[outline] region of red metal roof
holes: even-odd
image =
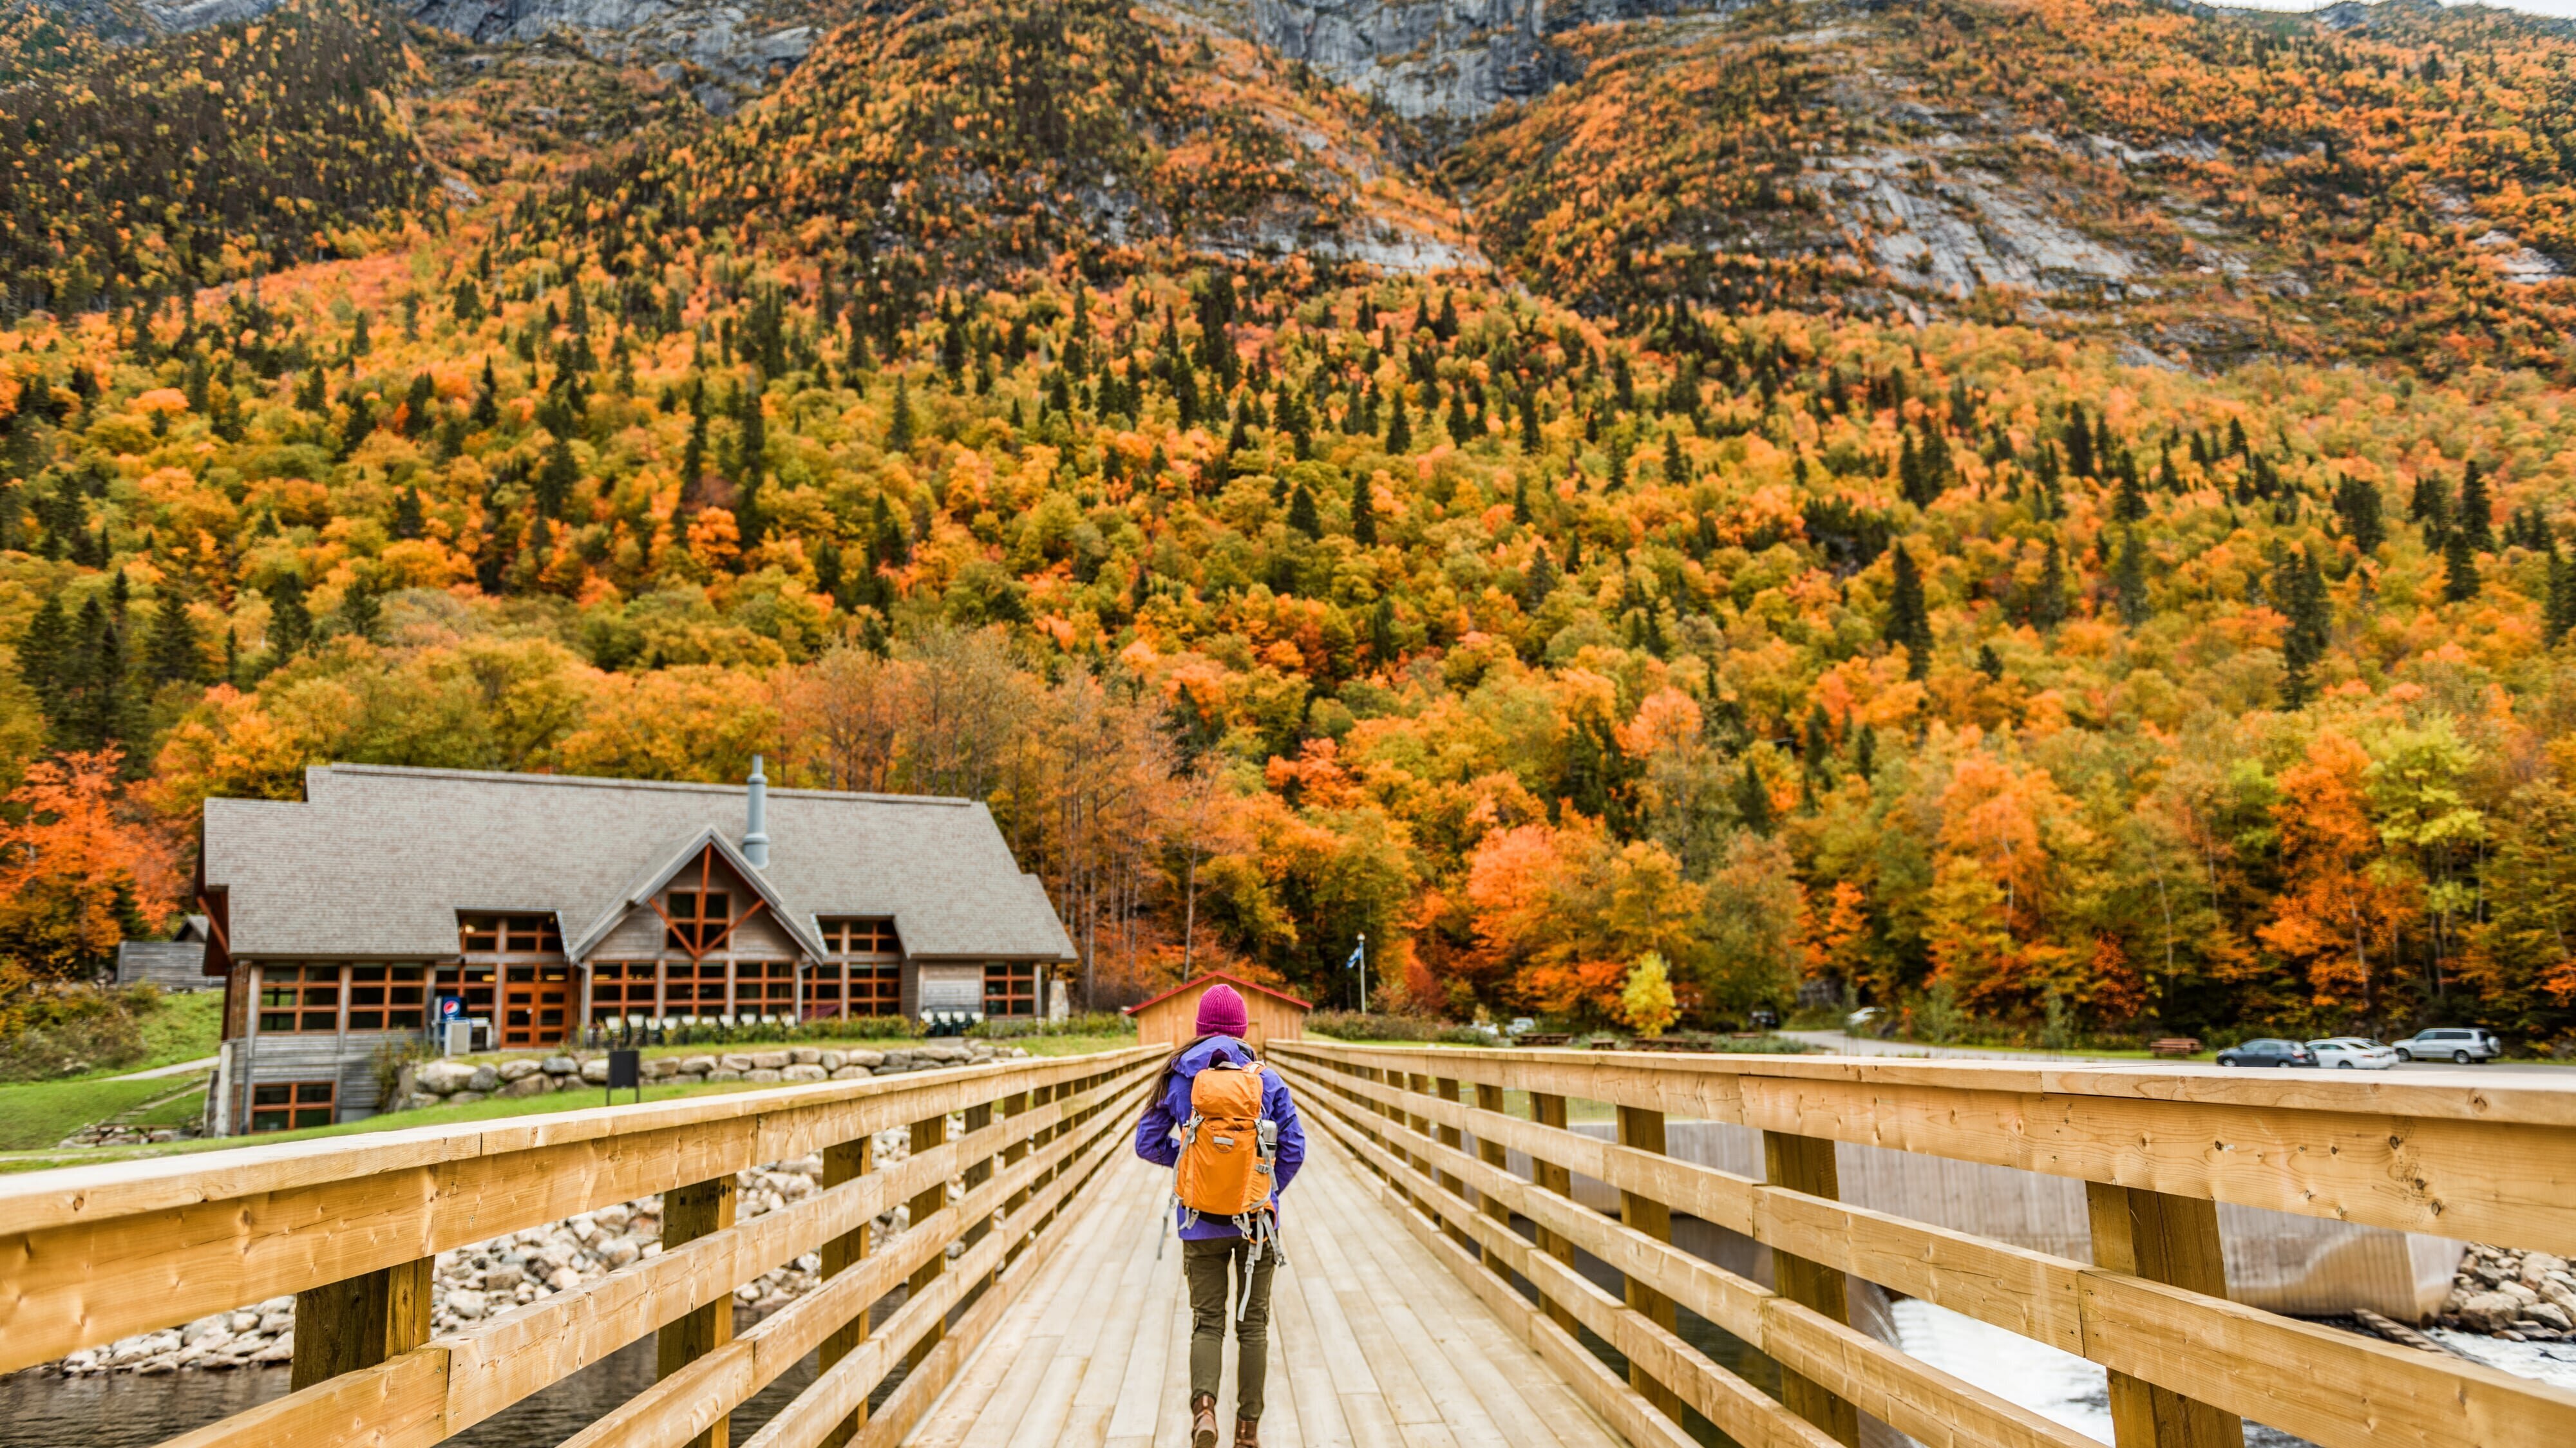
[[[1221,972],[1206,972],[1144,1002],[1123,1009],[1122,1014],[1134,1014],[1210,981],[1224,982],[1243,990],[1255,991],[1286,1002],[1302,1010],[1313,1010],[1312,1003],[1280,991]]]

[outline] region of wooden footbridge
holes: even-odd
[[[2388,1078],[1949,1062],[1378,1048],[1295,1042],[1272,1049],[1298,1093],[1314,1151],[1289,1201],[1274,1313],[1268,1444],[1408,1448],[1853,1444],[1898,1433],[1924,1444],[2086,1448],[2093,1440],[1980,1390],[1847,1324],[1845,1284],[1857,1276],[2106,1367],[2117,1448],[2220,1448],[2252,1420],[2326,1448],[2563,1448],[2576,1443],[2576,1393],[2229,1302],[2214,1203],[2224,1201],[2576,1256],[2576,1091],[2454,1072]],[[291,1393],[175,1441],[212,1448],[429,1448],[648,1335],[658,1340],[658,1381],[569,1439],[568,1448],[1183,1444],[1187,1322],[1175,1255],[1156,1259],[1158,1178],[1127,1146],[1160,1053],[1138,1050],[56,1171],[0,1181],[0,1372],[293,1291],[299,1299]],[[1859,1142],[2085,1181],[2093,1261],[2058,1258],[1838,1202],[1834,1144]],[[433,1338],[429,1297],[434,1254],[656,1192],[665,1194],[663,1250],[599,1280]],[[1669,1119],[1730,1121],[1764,1133],[1761,1181],[1666,1156]],[[824,1189],[763,1217],[733,1220],[735,1171],[820,1152]],[[1772,1248],[1776,1291],[1672,1245],[1676,1213],[1730,1228]],[[733,1289],[806,1252],[822,1256],[823,1285],[737,1335]],[[1703,1354],[1676,1326],[1687,1311],[1776,1365],[1777,1397]],[[755,1428],[732,1415],[809,1358],[810,1384]],[[1584,1102],[1615,1113],[1615,1141],[1568,1129]],[[1576,1201],[1576,1173],[1617,1191],[1615,1217]],[[908,1126],[908,1156],[872,1162],[876,1133]],[[910,1226],[881,1240],[871,1223],[902,1204]]]

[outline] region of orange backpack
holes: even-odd
[[[1265,1077],[1258,1062],[1245,1067],[1220,1058],[1203,1067],[1192,1080],[1190,1117],[1179,1126],[1180,1149],[1172,1198],[1176,1227],[1194,1225],[1203,1217],[1227,1218],[1251,1245],[1245,1267],[1246,1281],[1266,1246],[1276,1249],[1276,1221],[1270,1208],[1279,1124],[1264,1115]]]

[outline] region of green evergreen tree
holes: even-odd
[[[70,621],[59,593],[48,596],[33,616],[17,647],[17,665],[22,680],[35,696],[47,717],[59,720],[63,702],[63,676],[71,645]]]
[[[2473,549],[2479,552],[2493,552],[2495,548],[2492,504],[2483,474],[2473,458],[2464,465],[2458,515],[2459,527]]]
[[[2112,516],[2116,522],[2133,524],[2145,520],[2149,511],[2146,496],[2134,469],[2123,469],[2113,501]]]
[[[158,601],[149,644],[148,670],[152,679],[159,684],[200,682],[205,669],[200,643],[177,591],[165,588]]]
[[[1677,432],[1667,430],[1664,435],[1662,461],[1663,481],[1670,485],[1678,485],[1688,480],[1688,466],[1679,443]]]
[[[2147,586],[2145,551],[2136,531],[2131,531],[2124,538],[2115,560],[2111,581],[2111,587],[2116,609],[2124,623],[2133,628],[2145,622],[2150,613]]]
[[[1295,488],[1288,507],[1287,522],[1291,528],[1312,538],[1320,537],[1322,525],[1318,509],[1310,489],[1301,482]]]
[[[2053,534],[2045,543],[2040,577],[2035,587],[2030,610],[2032,622],[2043,631],[2052,630],[2065,620],[2068,610],[2065,569],[2061,544]]]
[[[1350,507],[1352,539],[1360,547],[1375,547],[1378,539],[1371,481],[1366,478],[1356,478],[1353,483]]]
[[[1386,451],[1399,455],[1408,451],[1413,441],[1403,389],[1399,386],[1389,397],[1389,419],[1386,443]]]
[[[1559,576],[1545,543],[1541,541],[1534,550],[1530,564],[1525,571],[1519,601],[1524,613],[1536,614],[1556,588]]]
[[[549,448],[534,483],[534,498],[539,515],[550,519],[560,517],[574,487],[581,475],[579,465],[567,441],[557,438]]]
[[[2376,485],[2357,477],[2345,477],[2338,482],[2334,495],[2334,506],[2347,536],[2363,556],[2373,555],[2385,540],[2385,530],[2380,493]]]
[[[1900,545],[1892,550],[1894,555],[1889,618],[1883,633],[1889,645],[1904,648],[1909,656],[1908,678],[1918,680],[1926,678],[1932,639],[1927,603],[1920,574],[1908,550]]]
[[[1399,661],[1400,647],[1394,629],[1395,618],[1392,600],[1382,597],[1373,608],[1370,617],[1370,648],[1373,662],[1383,667],[1391,666]]]
[[[2449,530],[2443,548],[2445,571],[2443,594],[2446,602],[2459,603],[2470,601],[2478,595],[2481,585],[2472,540],[2466,526]]]
[[[304,651],[312,638],[312,620],[306,601],[307,586],[299,574],[288,572],[280,575],[266,590],[272,606],[268,633],[273,665]]]
[[[1745,828],[1757,834],[1770,834],[1774,824],[1774,813],[1767,785],[1753,761],[1749,758],[1744,761],[1735,792],[1737,808]]]
[[[2553,545],[2548,557],[2548,583],[2544,617],[2546,640],[2552,647],[2561,642],[2576,625],[2576,565],[2559,555]]]
[[[425,535],[425,520],[420,496],[416,488],[407,486],[397,497],[395,511],[390,527],[391,536],[398,540],[417,540]]]
[[[886,445],[888,452],[899,454],[910,452],[914,440],[913,418],[908,391],[908,379],[902,374],[898,373],[890,410],[891,414]]]

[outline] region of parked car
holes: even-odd
[[[2216,1060],[2221,1067],[2271,1067],[2276,1068],[2313,1067],[2319,1064],[2315,1055],[2303,1042],[2261,1037],[2218,1052]]]
[[[2316,1040],[2306,1043],[2321,1067],[2344,1069],[2384,1070],[2393,1069],[2401,1058],[2394,1048],[2370,1039],[2346,1037]]]
[[[2414,1037],[2394,1043],[2393,1049],[2400,1061],[2447,1059],[2460,1065],[2495,1059],[2503,1054],[2500,1039],[2492,1032],[2478,1028],[2436,1028],[2419,1031]]]

